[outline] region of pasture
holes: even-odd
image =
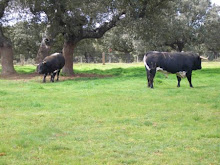
[[[204,62],[202,70],[194,71],[192,77],[194,88],[190,88],[187,79],[181,80],[181,87],[177,88],[176,75],[171,75],[167,78],[161,73],[156,74],[154,89],[148,89],[145,70],[143,63],[137,64],[108,64],[104,65],[98,64],[74,64],[75,73],[79,75],[94,75],[92,76],[82,76],[72,79],[68,79],[61,76],[59,82],[51,83],[47,76],[47,83],[42,83],[42,76],[23,79],[16,79],[0,78],[0,165],[23,165],[30,164],[37,165],[86,164],[90,165],[107,164],[117,165],[122,164],[146,164],[159,165],[163,164],[186,165],[217,165],[220,161],[220,62]],[[35,66],[16,66],[17,73],[27,75],[35,71]],[[97,78],[94,74],[102,75]]]

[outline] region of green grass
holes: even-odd
[[[0,79],[0,165],[7,165],[38,165],[91,164],[137,164],[141,165],[146,164],[159,165],[163,164],[186,165],[216,165],[220,163],[220,63],[204,63],[202,70],[194,71],[192,81],[194,88],[190,88],[186,79],[182,80],[180,89],[176,87],[177,83],[175,75],[170,75],[167,79],[163,74],[157,73],[155,80],[155,90],[147,88],[146,74],[143,64],[108,64],[104,66],[100,64],[75,64],[74,68],[76,73],[93,73],[113,76],[104,78],[81,78],[51,83],[41,83],[43,77],[39,77],[29,80],[10,80]],[[34,72],[35,66],[15,66],[18,72],[24,74]]]

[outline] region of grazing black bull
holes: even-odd
[[[60,71],[63,67],[65,64],[65,60],[64,56],[60,53],[55,53],[51,55],[46,57],[47,58],[44,58],[43,62],[40,63],[37,67],[37,72],[40,74],[44,74],[43,82],[46,82],[46,77],[49,73],[51,76],[51,82],[54,82],[54,79],[57,73],[57,82],[59,79],[59,75]]]
[[[180,84],[181,78],[187,77],[190,87],[194,87],[193,86],[191,82],[192,70],[196,70],[201,69],[201,59],[208,59],[201,56],[195,55],[197,54],[180,52],[175,53],[161,52],[154,51],[152,52],[148,52],[148,53],[144,55],[144,62],[147,74],[148,86],[148,87],[153,88],[153,80],[157,71],[160,71],[167,74],[168,73],[175,73],[177,77],[178,83],[177,87],[180,87]]]

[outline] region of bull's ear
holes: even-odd
[[[42,64],[46,64],[46,61],[43,61]]]
[[[199,56],[199,58],[204,60],[208,60],[208,58],[201,56]]]

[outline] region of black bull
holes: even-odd
[[[44,74],[43,82],[46,82],[46,77],[49,73],[51,76],[51,82],[54,82],[55,75],[57,74],[57,82],[59,79],[59,75],[60,71],[63,67],[65,64],[65,60],[64,56],[60,53],[55,53],[51,55],[46,57],[37,67],[37,72],[40,74]]]
[[[201,59],[208,59],[201,56],[191,53],[180,52],[174,53],[162,52],[158,52],[154,51],[156,52],[149,52],[144,55],[144,62],[147,74],[148,86],[148,87],[153,88],[153,80],[157,71],[160,71],[166,73],[171,73],[176,74],[178,82],[177,88],[181,86],[180,85],[181,78],[187,77],[190,87],[194,87],[193,86],[191,82],[192,71],[195,70],[201,69]]]

